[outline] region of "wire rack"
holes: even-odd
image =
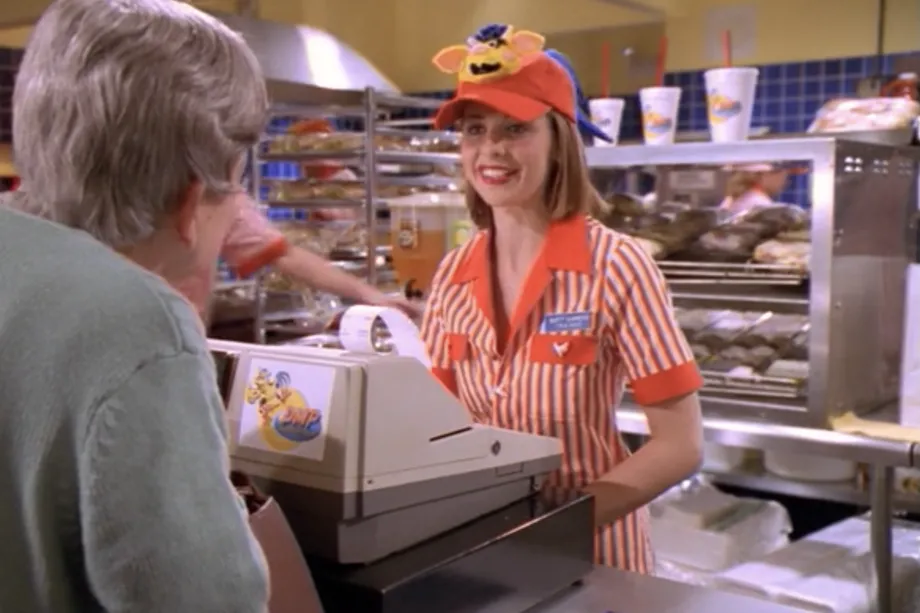
[[[456,187],[457,179],[431,176],[431,168],[457,165],[458,155],[454,153],[395,151],[365,145],[381,135],[396,135],[410,139],[415,137],[456,143],[456,134],[415,129],[411,126],[426,125],[425,119],[409,122],[389,121],[391,113],[399,110],[432,111],[442,104],[440,100],[385,94],[369,88],[361,92],[328,92],[322,105],[285,104],[280,100],[273,111],[276,116],[306,118],[315,117],[359,120],[363,126],[363,137],[354,139],[355,147],[338,150],[278,150],[270,145],[275,137],[269,135],[252,151],[253,167],[252,191],[257,201],[270,208],[295,209],[299,211],[339,208],[362,209],[366,234],[366,247],[359,253],[350,253],[341,267],[363,276],[372,285],[393,278],[389,266],[389,245],[380,244],[378,233],[378,215],[386,206],[386,200],[380,197],[382,187],[390,185],[436,188]],[[282,162],[300,165],[322,164],[333,160],[342,165],[361,168],[363,189],[354,197],[340,199],[318,198],[273,199],[271,186],[279,181],[295,181],[300,177],[266,178],[262,173],[263,163]],[[312,328],[312,322],[301,319],[302,309],[269,315],[266,310],[268,296],[263,285],[263,279],[260,274],[255,280],[256,310],[256,342],[265,344],[268,331],[298,332],[303,328]],[[416,175],[404,172],[407,167],[416,170]],[[332,252],[329,259],[335,260],[338,254]]]
[[[672,285],[710,285],[714,284],[733,285],[789,286],[801,286],[808,278],[808,272],[797,267],[772,264],[748,263],[715,263],[666,260],[659,262],[659,267]]]

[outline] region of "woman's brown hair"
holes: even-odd
[[[581,139],[573,123],[558,113],[550,112],[548,118],[552,134],[551,157],[545,182],[544,203],[548,217],[552,221],[562,220],[577,214],[594,214],[602,208],[603,200],[591,182]],[[491,228],[492,223],[492,209],[480,196],[468,182],[465,188],[466,203],[472,221],[481,229]]]

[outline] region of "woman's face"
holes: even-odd
[[[460,123],[461,135],[461,160],[465,179],[488,205],[495,208],[510,207],[527,207],[540,205],[547,176],[552,140],[552,134],[548,116],[544,116],[532,122],[521,122],[480,105],[470,105],[466,110]]]

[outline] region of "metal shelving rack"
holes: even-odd
[[[406,128],[426,121],[387,120],[391,113],[402,110],[434,111],[443,103],[438,100],[388,94],[368,88],[362,91],[324,91],[321,104],[311,104],[307,101],[297,104],[275,105],[272,112],[275,117],[287,116],[301,118],[319,117],[343,119],[347,117],[363,121],[364,146],[349,150],[270,153],[265,151],[264,144],[253,151],[252,191],[255,200],[268,207],[306,210],[336,207],[362,208],[366,227],[366,257],[364,264],[366,279],[372,285],[378,282],[381,251],[377,235],[378,213],[385,205],[379,198],[381,185],[430,187],[435,186],[449,187],[457,183],[455,179],[426,176],[393,176],[380,172],[380,164],[445,166],[457,164],[459,157],[453,153],[421,153],[379,150],[375,145],[375,137],[381,135],[449,139],[456,139],[454,134]],[[360,200],[332,200],[326,199],[263,201],[262,188],[266,180],[260,172],[263,162],[282,162],[297,163],[331,161],[363,168],[364,198]],[[285,328],[269,320],[266,311],[267,295],[261,273],[254,281],[256,343],[265,344],[268,331]],[[288,319],[292,313],[272,314],[271,320]]]

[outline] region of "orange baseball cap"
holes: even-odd
[[[522,122],[533,121],[553,109],[574,123],[577,122],[576,98],[570,76],[561,65],[543,52],[544,38],[538,34],[526,31],[515,31],[512,26],[494,25],[482,29],[467,41],[467,45],[456,45],[441,50],[432,60],[436,67],[446,73],[458,75],[458,87],[454,97],[439,108],[434,121],[436,129],[448,129],[460,118],[463,108],[469,103],[479,103]]]

